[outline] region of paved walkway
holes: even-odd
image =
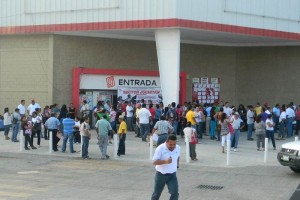
[[[273,150],[271,143],[269,143],[269,150],[267,163],[264,163],[264,151],[256,151],[256,141],[250,141],[246,140],[246,132],[242,132],[240,138],[239,144],[237,152],[231,151],[231,158],[230,165],[227,166],[227,158],[226,154],[221,153],[221,145],[219,141],[211,140],[206,135],[199,145],[197,143],[196,149],[198,161],[191,161],[188,165],[218,167],[242,167],[264,165],[277,166],[281,165],[277,161],[277,153],[280,149],[282,143],[294,140],[294,137],[287,140],[276,140],[277,150]],[[113,144],[109,145],[108,149],[108,153],[111,157],[111,159],[125,161],[150,162],[149,143],[142,142],[140,138],[134,137],[134,132],[128,132],[126,140],[126,154],[127,155],[115,158],[113,156]],[[58,152],[49,153],[49,141],[42,138],[41,145],[38,149],[20,152],[19,143],[14,143],[9,140],[4,140],[3,132],[0,132],[0,152],[9,152],[26,154],[49,155],[57,156],[76,157],[80,158],[80,153],[71,154],[70,155],[68,145],[66,153]],[[99,159],[100,153],[98,145],[97,144],[96,133],[93,129],[92,134],[92,138],[90,142],[89,154],[92,159]],[[181,164],[186,164],[185,159],[185,146],[184,139],[179,136],[178,139],[178,143],[181,147],[182,154],[181,155]],[[80,151],[80,144],[74,144],[74,148],[76,151]],[[62,140],[59,143],[59,149],[61,148]],[[34,144],[35,146],[37,139],[35,139]]]

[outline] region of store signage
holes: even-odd
[[[86,89],[91,90],[89,89],[106,90],[117,90],[119,86],[120,87],[160,87],[160,78],[157,76],[131,76],[109,75],[87,75],[84,74],[80,76],[80,89]]]
[[[162,102],[162,97],[161,88],[155,87],[118,87],[118,101],[125,101],[140,102],[141,99],[144,99],[146,103],[150,100],[155,104]]]

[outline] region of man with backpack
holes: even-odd
[[[167,114],[167,120],[169,120],[172,124],[173,130],[173,134],[176,135],[177,135],[178,120],[178,116],[176,110],[176,103],[174,102],[172,102],[171,107],[168,111]]]

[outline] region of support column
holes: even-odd
[[[172,102],[179,103],[179,88],[180,80],[179,76],[180,66],[180,29],[162,29],[160,30],[156,30],[155,33],[156,44],[158,60],[161,86],[164,106],[166,106]]]

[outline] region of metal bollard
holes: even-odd
[[[81,140],[80,147],[81,147],[80,151],[81,153],[80,154],[82,158],[83,143],[83,136],[81,134]]]
[[[190,149],[189,138],[185,137],[186,149],[186,163],[190,163]]]
[[[49,131],[49,153],[52,153],[53,145],[53,132],[51,131]]]
[[[298,136],[296,136],[295,139],[296,143],[299,139]]]
[[[230,155],[231,141],[229,138],[227,141],[227,166],[231,165],[230,164]]]
[[[114,157],[116,158],[117,157],[118,147],[118,134],[114,134],[113,136],[114,142]]]
[[[153,154],[153,137],[151,134],[150,139],[150,162],[152,160]]]
[[[265,145],[264,158],[264,163],[267,163],[268,147],[268,138],[265,138]]]
[[[20,134],[19,139],[20,137],[20,152],[22,152],[24,148],[24,139],[23,141],[24,137],[23,134]]]

